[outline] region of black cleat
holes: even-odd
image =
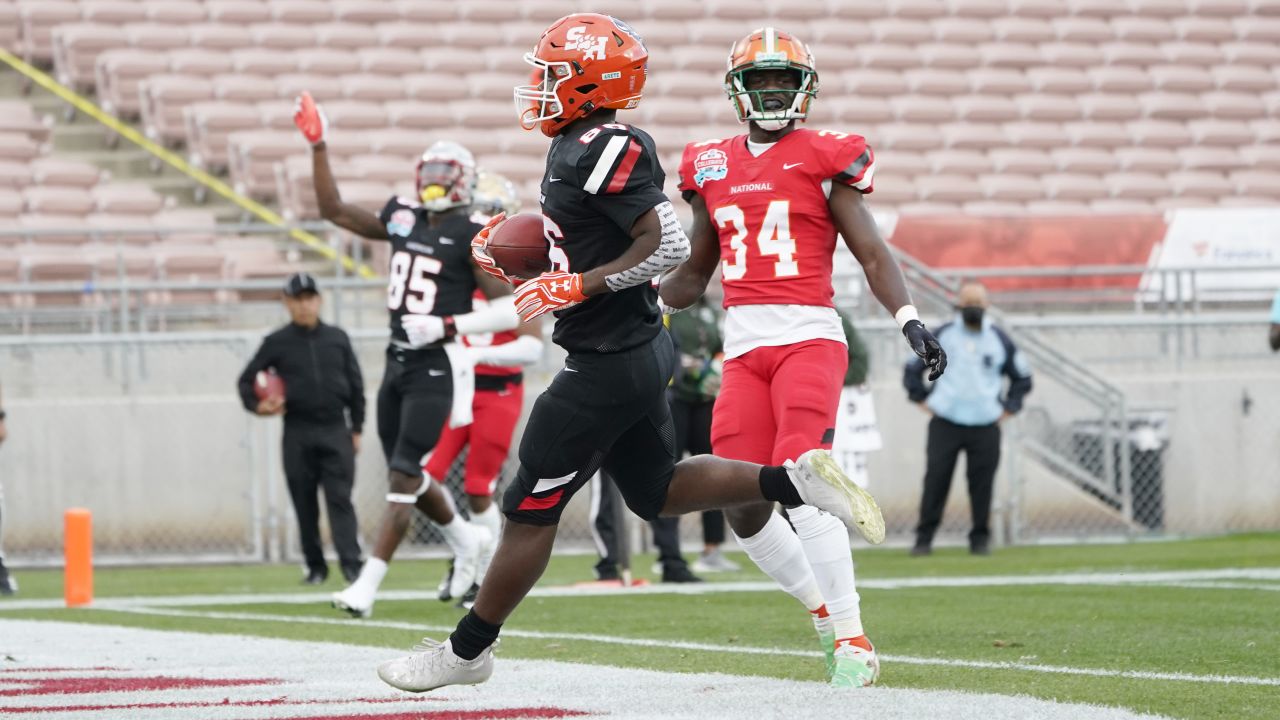
[[[324,584],[327,580],[328,574],[327,570],[311,569],[307,573],[302,581],[302,584],[307,585],[319,585]]]
[[[473,583],[460,600],[456,604],[457,608],[469,610],[474,606],[480,585]]]
[[[921,557],[931,555],[932,552],[931,545],[918,543],[910,550],[910,555],[913,557]]]
[[[703,582],[703,579],[693,574],[686,565],[678,565],[680,566],[664,567],[662,575],[662,583],[696,583]]]
[[[454,560],[450,559],[447,570],[438,587],[438,600],[442,602],[448,602],[453,599],[450,588],[454,571]]]
[[[0,596],[11,596],[17,593],[18,585],[16,581],[9,573],[2,563],[0,563]]]

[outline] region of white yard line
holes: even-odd
[[[1083,676],[1199,683],[1280,686],[1280,678],[1265,678],[1241,676],[1209,675],[1071,667],[1015,662],[998,662],[905,656],[881,654],[885,662],[906,664],[1020,671]],[[567,633],[506,629],[502,634],[511,637],[603,643],[617,645],[697,651],[778,656],[819,657],[821,652],[798,650],[635,638],[579,633]],[[250,613],[235,613],[134,607],[115,609],[135,614],[209,619],[371,627],[443,634],[452,632],[453,626],[423,625],[403,622],[330,618],[320,618]]]
[[[1216,581],[1280,581],[1280,568],[1226,568],[1208,570],[1041,574],[1037,575],[1010,575],[863,579],[858,582],[859,589],[886,590],[923,588],[1024,586],[1037,585],[1167,585],[1180,587],[1271,590],[1270,585],[1236,586]],[[328,603],[330,596],[329,592],[298,592],[269,594],[222,594],[101,598],[92,607],[103,609],[139,607],[226,606],[252,604],[301,604]],[[686,584],[659,584],[630,588],[591,585],[579,586],[537,587],[530,593],[530,597],[581,597],[623,595],[700,595],[716,593],[777,592],[778,586],[771,581],[739,581]],[[6,600],[0,603],[0,611],[61,608],[65,605],[60,599],[41,600]],[[419,601],[435,598],[435,591],[393,590],[378,593],[379,600]]]

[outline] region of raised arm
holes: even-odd
[[[323,218],[362,237],[375,240],[387,240],[388,236],[385,228],[377,215],[366,209],[342,201],[330,166],[325,139],[327,122],[321,109],[306,91],[297,100],[294,122],[312,146],[313,179],[318,205]]]

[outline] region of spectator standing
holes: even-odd
[[[309,273],[297,273],[288,278],[284,288],[284,302],[292,322],[267,336],[239,378],[239,394],[246,409],[262,416],[284,415],[283,453],[284,469],[299,528],[299,536],[307,568],[304,584],[321,584],[327,580],[328,570],[320,540],[318,490],[324,491],[331,532],[343,575],[350,582],[358,576],[362,564],[356,516],[351,498],[354,480],[354,459],[359,450],[365,414],[364,387],[360,367],[346,332],[319,319],[321,301],[316,281]],[[286,397],[258,399],[253,388],[258,372],[273,369],[284,382]]]
[[[1033,385],[1029,368],[1009,337],[984,314],[989,304],[985,286],[969,281],[959,289],[958,319],[941,327],[936,335],[949,360],[948,372],[927,389],[922,376],[927,368],[920,359],[907,363],[903,381],[911,401],[920,404],[931,416],[927,439],[927,464],[915,545],[910,553],[914,556],[928,555],[945,506],[959,452],[965,452],[973,528],[969,535],[970,552],[978,556],[990,554],[989,518],[995,474],[999,463],[1001,444],[1001,423],[1021,410],[1023,400]],[[1011,381],[1006,392],[1003,381],[1007,377]]]

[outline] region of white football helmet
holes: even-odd
[[[417,164],[415,172],[415,183],[417,198],[428,211],[440,212],[459,207],[469,206],[472,202],[477,176],[475,160],[471,152],[458,143],[450,141],[438,141],[429,147],[423,154]]]
[[[508,179],[500,174],[480,169],[473,195],[472,207],[473,219],[482,224],[500,212],[504,212],[509,216],[520,212],[521,204],[516,186]]]

